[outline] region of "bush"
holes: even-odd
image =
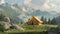
[[[5,29],[5,28],[2,24],[2,26],[0,26],[0,30],[2,33]]]

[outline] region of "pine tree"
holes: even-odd
[[[45,25],[46,23],[47,25],[47,17],[46,19],[43,15],[41,18],[41,19]]]
[[[54,17],[51,21],[51,24],[57,24],[56,19]]]
[[[44,16],[42,16],[41,18],[41,22],[42,20],[44,24]]]
[[[48,22],[48,24],[51,24],[51,21],[49,17]]]
[[[44,24],[47,24],[47,18],[44,18]]]
[[[44,21],[44,16],[43,17],[42,15],[41,20]]]

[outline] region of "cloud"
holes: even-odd
[[[50,1],[48,0],[31,0],[29,4],[29,7],[36,9],[45,9],[43,10],[48,9],[50,8],[48,4]]]
[[[37,5],[43,5],[44,4],[46,0],[32,0],[31,3]]]
[[[0,4],[6,3],[5,2],[5,0],[0,0]]]
[[[42,5],[47,1],[45,0],[25,0],[24,3],[24,4],[33,5]]]
[[[25,0],[25,4],[28,4],[29,7],[36,9],[48,10],[53,11],[58,11],[59,13],[60,9],[59,11],[60,7],[60,3],[59,5],[60,1],[60,0]],[[55,3],[55,1],[56,1],[56,2]],[[59,2],[58,3],[58,1],[59,1]],[[58,5],[57,6],[57,4],[58,4]]]
[[[24,4],[28,4],[32,1],[30,0],[25,0],[24,3]]]
[[[54,4],[50,4],[50,6],[49,4],[50,10],[58,11],[59,13],[60,9],[60,6]]]
[[[40,7],[49,8],[49,6],[47,5],[49,2],[49,0],[25,0],[24,3],[25,4],[29,6],[29,7],[36,8],[34,7],[39,8]]]

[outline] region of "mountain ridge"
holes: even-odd
[[[12,17],[16,17],[14,18],[19,17],[17,18],[24,20],[22,21],[26,21],[30,16],[38,16],[40,19],[41,16],[45,16],[46,18],[50,18],[57,17],[58,12],[57,14],[55,11],[55,14],[53,14],[54,12],[51,11],[51,12],[38,9],[34,9],[25,5],[21,4],[23,5],[13,4],[9,4],[8,3],[0,5],[0,10],[1,8],[4,12],[4,14],[5,12],[7,16]]]

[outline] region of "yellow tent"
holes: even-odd
[[[34,16],[30,17],[32,18],[29,18],[27,23],[30,25],[39,25],[43,23],[38,17]]]

